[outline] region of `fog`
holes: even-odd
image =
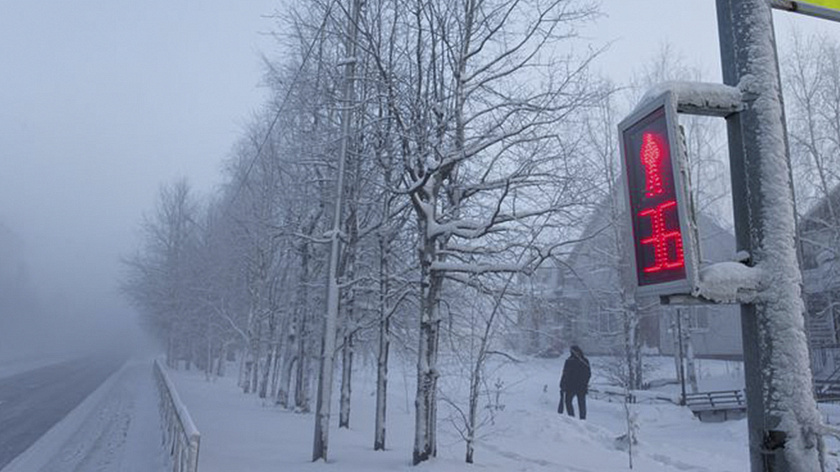
[[[144,214],[151,211],[160,185],[185,176],[198,193],[209,193],[220,178],[219,167],[252,111],[263,103],[261,54],[275,55],[271,14],[283,3],[271,0],[106,2],[53,0],[34,2],[0,2],[0,359],[72,352],[139,338],[134,313],[120,294],[121,260],[138,249],[138,230]],[[719,74],[714,2],[605,0],[602,7],[607,17],[582,33],[601,45],[615,41],[599,62],[597,68],[622,83],[666,42],[716,80]],[[777,13],[779,35],[788,34],[794,22],[810,29],[816,22]],[[663,25],[658,18],[673,19]]]
[[[198,192],[209,192],[218,178],[219,164],[240,132],[243,122],[262,101],[260,52],[271,52],[272,40],[265,34],[273,28],[274,1],[226,2],[98,2],[84,1],[0,2],[0,252],[0,359],[88,349],[123,339],[136,339],[134,314],[119,293],[122,259],[136,250],[141,217],[152,209],[159,185],[185,176]]]

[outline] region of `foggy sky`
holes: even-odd
[[[20,237],[31,281],[50,314],[76,325],[99,324],[126,317],[127,307],[116,292],[121,271],[120,258],[131,254],[138,245],[137,231],[143,214],[152,211],[159,184],[186,176],[200,192],[207,193],[219,179],[219,167],[250,113],[262,103],[260,50],[270,54],[274,41],[264,34],[272,30],[274,22],[261,16],[272,13],[277,1],[129,1],[53,0],[32,2],[0,1],[0,221]]]
[[[129,317],[130,310],[116,291],[122,273],[120,258],[132,254],[139,245],[138,230],[143,214],[152,211],[159,186],[185,176],[199,193],[207,194],[220,179],[220,166],[249,116],[262,102],[260,53],[273,56],[275,44],[267,34],[276,24],[267,17],[281,4],[275,0],[154,0],[144,1],[42,0],[31,2],[0,0],[0,224],[16,235],[21,249],[0,262],[0,267],[24,263],[30,283],[46,311],[61,326],[76,326],[87,333],[90,326],[113,326]],[[615,40],[596,67],[622,84],[667,42],[690,64],[699,65],[713,81],[720,77],[714,0],[604,0],[604,18],[581,31],[596,47]],[[792,20],[793,14],[776,14],[779,38],[789,33],[791,23],[813,25],[817,20]],[[13,314],[0,311],[0,322]]]

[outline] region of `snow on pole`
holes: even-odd
[[[747,262],[757,271],[747,275],[759,277],[754,303],[742,305],[742,317],[751,468],[752,472],[810,472],[823,470],[819,412],[811,391],[812,378],[804,322],[804,306],[801,294],[801,275],[796,258],[793,195],[790,177],[790,166],[781,101],[781,90],[770,6],[766,0],[717,0],[722,62],[725,83],[739,86],[746,105],[744,110],[727,118],[732,168],[733,193],[738,249],[747,251],[751,259]]]

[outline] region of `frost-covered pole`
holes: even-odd
[[[811,393],[811,375],[804,321],[804,306],[801,295],[801,276],[796,259],[793,197],[779,74],[770,6],[767,0],[717,0],[718,21],[724,83],[740,88],[745,101],[744,110],[727,117],[736,237],[739,251],[746,251],[750,257],[748,263],[761,273],[759,291],[753,303],[741,305],[751,472],[810,472],[823,470],[821,439],[817,431],[820,421],[816,403]]]
[[[346,57],[343,61],[345,73],[342,97],[341,132],[337,171],[336,196],[333,218],[333,225],[330,236],[331,241],[327,296],[327,311],[324,323],[315,418],[315,429],[312,460],[316,461],[320,459],[327,460],[328,441],[332,386],[333,382],[335,349],[339,304],[338,265],[340,245],[340,236],[344,187],[344,174],[346,157],[348,152],[351,116],[354,99],[354,82],[356,58],[357,27],[361,4],[361,0],[352,0],[351,14],[348,19],[345,49]]]

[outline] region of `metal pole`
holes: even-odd
[[[678,307],[676,310],[677,318],[677,323],[679,354],[679,372],[681,388],[681,405],[686,405],[685,377],[684,366],[683,335],[681,324],[681,311]]]
[[[760,298],[754,303],[740,305],[744,359],[751,472],[801,472],[821,470],[820,439],[808,423],[819,423],[819,414],[812,396],[802,394],[808,385],[794,386],[797,380],[810,377],[800,286],[801,276],[796,260],[794,221],[789,155],[782,111],[781,89],[770,5],[766,0],[716,0],[724,84],[741,87],[745,102],[744,110],[727,117],[733,200],[737,249],[750,255],[747,265],[761,268],[765,286]],[[780,326],[790,330],[783,339],[777,331]],[[783,195],[785,186],[791,195]],[[787,368],[779,361],[788,361]]]
[[[342,97],[343,101],[341,119],[341,138],[337,174],[335,205],[332,225],[327,295],[327,311],[324,322],[324,329],[321,350],[321,357],[315,419],[315,429],[312,460],[327,459],[331,398],[333,379],[335,349],[339,303],[338,267],[344,186],[344,174],[349,144],[353,103],[355,99],[354,82],[356,59],[357,26],[361,7],[361,0],[353,0],[351,15],[348,19],[345,48],[346,56],[342,62],[345,67],[345,73]]]

